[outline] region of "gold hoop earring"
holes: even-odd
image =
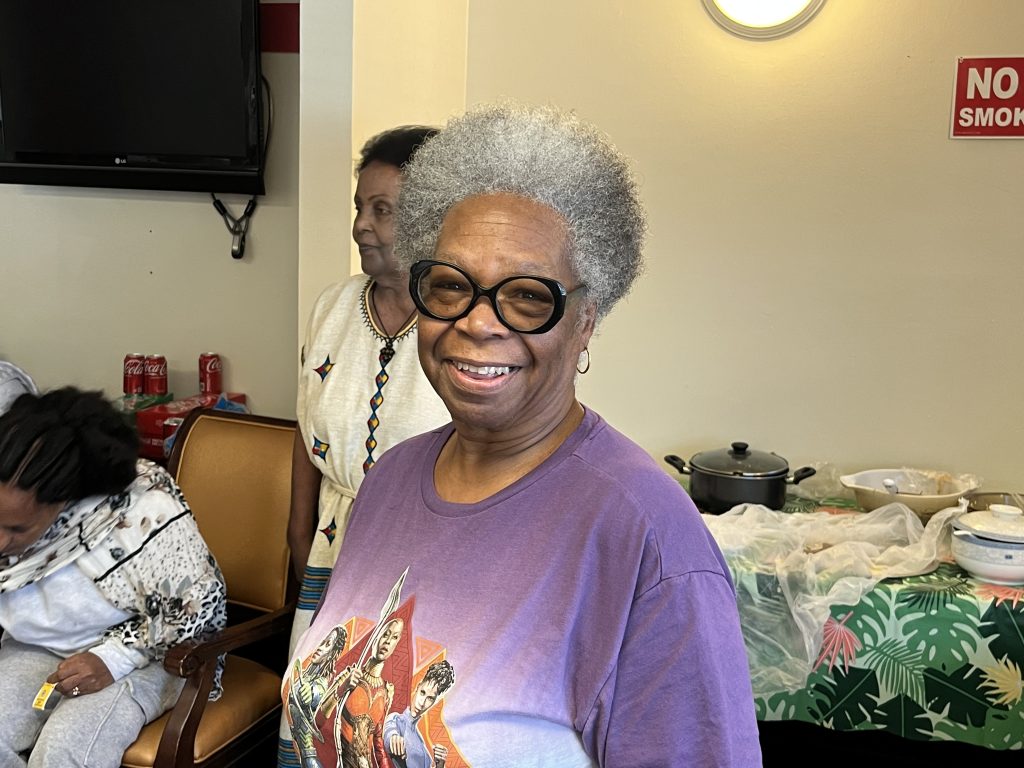
[[[591,362],[590,357],[589,348],[585,347],[583,351],[580,353],[576,368],[577,371],[581,376],[589,371]],[[585,365],[581,371],[580,362],[584,357],[585,354]]]

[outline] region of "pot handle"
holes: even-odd
[[[804,467],[795,471],[792,477],[786,481],[795,485],[808,478],[816,474],[816,469],[808,466],[809,467]]]
[[[674,455],[665,455],[664,460],[682,474],[688,475],[691,474],[691,470],[686,464],[684,460],[678,456]]]

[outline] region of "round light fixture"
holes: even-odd
[[[703,0],[703,4],[713,19],[729,32],[742,37],[752,39],[771,39],[786,35],[805,25],[822,7],[826,0]]]

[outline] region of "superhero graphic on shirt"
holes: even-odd
[[[332,628],[307,659],[295,660],[283,687],[289,725],[303,768],[342,766],[349,768],[460,768],[468,765],[456,749],[443,722],[441,702],[454,685],[455,675],[452,665],[443,658],[444,650],[432,641],[413,643],[412,624],[415,596],[398,606],[405,572],[393,588],[376,624],[358,616]],[[413,645],[432,650],[427,658],[414,658]]]
[[[306,768],[322,768],[317,758],[314,739],[322,740],[315,722],[317,713],[332,689],[337,661],[343,650],[347,640],[347,630],[342,626],[336,626],[328,633],[320,644],[306,660],[305,666],[296,659],[286,705],[292,734],[301,764]]]
[[[455,672],[448,660],[441,660],[430,665],[414,688],[410,705],[402,713],[392,712],[385,720],[383,733],[386,749],[393,765],[397,768],[445,768],[449,749],[441,743],[434,743],[432,749],[428,749],[427,743],[418,729],[420,721],[435,704],[439,703],[455,683]]]

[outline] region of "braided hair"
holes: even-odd
[[[14,401],[9,411],[0,417],[0,482],[33,492],[38,502],[45,504],[78,500],[93,495],[110,495],[124,490],[135,479],[138,441],[135,431],[125,419],[101,393],[66,387],[42,395],[24,394]]]

